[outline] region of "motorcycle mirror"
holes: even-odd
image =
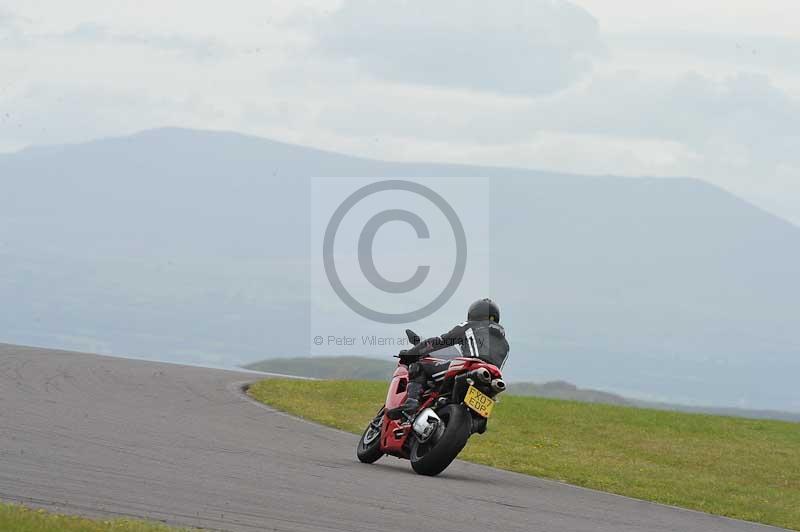
[[[412,345],[416,345],[420,343],[421,339],[420,338],[415,332],[410,329],[406,329],[406,335],[409,341]]]

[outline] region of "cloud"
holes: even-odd
[[[777,164],[789,160],[798,161],[798,150],[789,148],[799,142],[797,125],[800,121],[800,101],[772,84],[766,76],[741,73],[721,79],[710,78],[697,73],[688,73],[672,81],[645,78],[633,72],[617,72],[612,75],[598,78],[584,88],[548,105],[533,105],[528,120],[536,121],[545,128],[558,131],[620,137],[630,137],[681,142],[699,152],[712,153],[721,145],[737,145],[740,156],[757,159],[760,164]]]
[[[724,137],[744,144],[776,161],[794,153],[786,153],[784,142],[796,138],[800,119],[800,102],[762,76],[743,73],[721,79],[690,73],[672,79],[654,78],[631,71],[618,71],[595,76],[590,82],[552,96],[526,99],[484,97],[444,93],[411,87],[380,87],[360,92],[358,101],[339,99],[327,106],[319,115],[319,122],[350,136],[374,136],[382,132],[439,140],[466,141],[499,144],[530,139],[539,132],[550,132],[676,142],[701,150],[716,139]],[[394,105],[386,105],[387,100],[398,102]],[[420,112],[409,112],[414,107]]]
[[[7,47],[17,48],[25,43],[25,38],[21,26],[22,19],[12,13],[0,9],[0,48]]]
[[[253,4],[221,18],[217,7],[196,8],[189,1],[156,8],[137,3],[120,5],[122,12],[105,10],[98,4],[62,7],[20,2],[14,15],[0,12],[0,59],[6,72],[0,87],[0,151],[31,144],[68,142],[166,125],[228,129],[367,156],[398,160],[427,160],[537,167],[571,172],[634,175],[690,175],[713,181],[800,223],[800,141],[794,129],[800,121],[796,40],[738,35],[716,36],[670,29],[649,36],[644,32],[600,36],[594,17],[564,0],[509,0],[502,11],[472,0],[375,2],[347,0],[339,7]],[[179,15],[193,8],[191,25]]]
[[[564,0],[510,0],[501,7],[474,0],[462,0],[378,2],[373,0],[347,0],[339,10],[318,20],[314,27],[318,48],[328,55],[353,61],[376,78],[415,84],[529,95],[552,93],[563,89],[588,73],[595,58],[603,53],[597,22],[588,12]]]
[[[225,48],[221,44],[210,38],[197,38],[189,37],[175,33],[167,34],[161,34],[149,32],[131,33],[124,33],[114,32],[102,25],[91,23],[82,23],[73,29],[59,35],[50,36],[50,38],[65,42],[78,44],[129,45],[150,47],[168,51],[175,51],[187,53],[197,59],[206,59],[221,55]]]
[[[631,139],[657,141],[682,147],[662,175],[688,175],[712,181],[795,223],[800,223],[800,116],[800,99],[791,92],[777,87],[766,76],[742,72],[718,79],[691,72],[672,80],[656,79],[629,72],[618,72],[612,75],[597,78],[580,90],[562,95],[551,104],[532,107],[524,120],[551,131],[610,139]],[[632,174],[634,159],[629,157],[619,160],[617,173]]]
[[[795,73],[800,72],[800,39],[774,35],[725,34],[705,32],[677,31],[667,31],[662,30],[618,33],[605,35],[609,46],[624,50],[634,50],[639,54],[652,58],[664,54],[694,58],[702,57],[703,61],[732,65],[737,69],[748,68],[775,68]]]
[[[8,12],[0,11],[0,49],[5,47],[18,48],[33,48],[52,45],[104,46],[108,47],[123,46],[135,46],[173,52],[179,52],[198,60],[221,57],[228,49],[213,38],[189,36],[178,33],[159,33],[147,31],[131,32],[115,31],[104,25],[91,22],[84,22],[64,31],[38,31],[34,24]],[[27,22],[30,32],[23,27],[23,22]]]
[[[83,87],[79,85],[70,86],[45,82],[37,82],[0,101],[0,137],[4,143],[13,148],[35,145],[59,144],[66,141],[75,142],[88,141],[104,137],[132,133],[144,129],[163,126],[168,116],[198,116],[197,126],[214,119],[213,110],[205,102],[167,96],[150,95],[136,89]],[[182,118],[179,122],[184,123],[187,118]]]
[[[594,75],[591,80],[551,96],[521,99],[384,84],[371,90],[360,89],[357,102],[343,95],[321,109],[315,123],[342,137],[353,139],[358,151],[392,159],[428,159],[503,165],[515,165],[591,174],[690,176],[710,180],[794,222],[800,223],[800,99],[791,91],[780,88],[764,75],[741,72],[719,78],[693,73],[655,77],[626,69]]]

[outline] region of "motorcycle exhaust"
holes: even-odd
[[[478,380],[482,382],[487,384],[491,382],[491,374],[488,369],[484,368],[480,368],[471,372]]]
[[[506,389],[506,384],[503,379],[497,378],[498,379],[493,379],[491,382],[491,386],[493,390],[497,393],[504,392]]]

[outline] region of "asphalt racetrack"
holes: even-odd
[[[272,530],[285,531],[486,531],[607,532],[776,530],[772,528],[624,498],[458,461],[435,479],[415,475],[406,461],[385,457],[373,465],[360,465],[355,456],[356,436],[295,419],[249,400],[241,393],[241,385],[261,377],[251,373],[219,370],[6,345],[0,343],[0,498],[60,512],[96,516],[133,516],[182,525],[236,531]]]

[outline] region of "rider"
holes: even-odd
[[[428,381],[438,382],[442,380],[448,369],[450,361],[443,362],[428,356],[433,352],[456,345],[463,357],[476,357],[502,368],[509,351],[509,345],[505,336],[505,330],[500,324],[500,310],[497,304],[490,299],[486,298],[474,302],[469,308],[466,322],[461,323],[443,335],[425,340],[416,344],[413,348],[400,352],[401,357],[408,360],[418,356],[418,361],[408,364],[408,377],[407,396],[403,404],[389,412],[390,416],[399,416],[400,412],[413,413],[419,408],[420,399]]]

